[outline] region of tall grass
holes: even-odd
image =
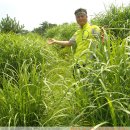
[[[1,59],[0,66],[1,64],[0,70],[1,68],[0,78],[1,88],[0,95],[1,99],[0,104],[0,110],[0,126],[39,126],[46,125],[51,122],[50,118],[54,119],[51,117],[54,112],[54,108],[57,115],[53,116],[58,119],[60,110],[62,101],[68,90],[68,86],[71,82],[66,77],[71,77],[70,70],[64,67],[64,65],[69,66],[69,62],[66,61],[59,58],[58,57],[57,53],[53,51],[53,49],[49,48],[43,39],[39,36],[35,34],[22,35],[10,34],[1,34],[1,50],[2,50],[0,59]]]
[[[79,121],[83,122],[91,120],[90,122],[94,125],[105,121],[109,122],[108,125],[114,126],[129,125],[129,123],[120,120],[120,117],[126,118],[123,120],[129,120],[129,116],[128,113],[123,113],[123,115],[118,114],[120,113],[126,109],[129,111],[129,85],[130,81],[129,77],[130,77],[129,63],[130,58],[128,54],[127,46],[126,42],[122,41],[119,39],[114,38],[109,41],[105,44],[103,45],[99,42],[98,47],[94,53],[94,51],[92,52],[95,57],[96,58],[87,61],[87,66],[81,70],[83,75],[83,77],[79,76],[81,78],[77,79],[77,83],[78,81],[76,92],[78,95],[76,99],[77,105],[77,110],[82,110],[74,121]],[[91,50],[86,50],[86,54],[87,53]]]
[[[107,126],[130,126],[130,87],[129,89],[130,81],[130,57],[129,36],[125,39],[113,36],[110,32],[108,35],[108,40],[104,44],[97,42],[97,46],[95,50],[87,48],[84,52],[93,55],[93,58],[88,57],[86,61],[86,66],[79,68],[74,68],[75,64],[80,63],[82,57],[77,60],[74,60],[71,50],[65,52],[63,56],[59,55],[62,51],[61,47],[50,46],[46,44],[46,39],[36,34],[31,33],[24,35],[8,34],[0,34],[0,126],[96,126],[95,128],[102,125]],[[66,58],[64,56],[68,54]]]
[[[111,29],[112,30],[108,30],[106,31],[111,31],[111,33],[117,37],[124,38],[128,36],[129,34],[130,36],[130,21],[129,23],[130,15],[130,2],[129,5],[125,6],[124,5],[120,6],[119,6],[112,4],[108,6],[110,7],[106,7],[106,11],[100,13],[95,15],[95,17],[90,21],[94,24],[100,25],[99,26]]]

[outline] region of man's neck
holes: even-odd
[[[84,25],[80,25],[80,28],[83,29],[83,28],[87,23],[87,21]]]

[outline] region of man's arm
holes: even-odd
[[[71,46],[72,44],[72,42],[68,41],[61,41],[54,39],[48,39],[47,43],[48,41],[48,44],[57,44],[65,46]]]

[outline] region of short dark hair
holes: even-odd
[[[74,14],[76,15],[77,14],[81,12],[84,12],[87,16],[87,12],[86,9],[80,8],[76,10]]]

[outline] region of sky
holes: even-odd
[[[94,15],[100,13],[98,12],[103,12],[113,3],[114,5],[121,6],[122,4],[125,6],[129,5],[130,4],[130,0],[0,0],[0,22],[2,18],[6,18],[7,13],[12,19],[15,17],[17,22],[18,21],[20,22],[20,26],[24,24],[25,27],[23,28],[30,31],[40,26],[40,24],[46,21],[50,23],[55,24],[70,23],[75,22],[75,20],[74,11],[79,8],[84,8],[87,10],[88,14],[88,18],[91,19]]]

